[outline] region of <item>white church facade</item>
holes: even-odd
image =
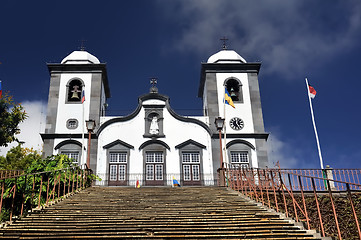
[[[203,101],[203,116],[181,116],[171,108],[169,97],[160,93],[154,84],[147,93],[138,98],[138,107],[128,116],[106,116],[107,99],[110,98],[110,90],[105,63],[100,63],[96,57],[85,51],[75,51],[66,57],[59,64],[48,64],[50,75],[50,83],[46,124],[45,132],[41,134],[44,144],[44,155],[66,154],[79,164],[86,164],[88,150],[90,158],[90,168],[102,179],[96,182],[100,185],[119,186],[134,185],[138,180],[142,185],[153,186],[171,185],[173,177],[183,185],[214,185],[217,181],[217,172],[221,162],[219,133],[214,122],[217,117],[225,118],[224,128],[221,135],[223,147],[223,161],[237,166],[248,167],[266,167],[268,164],[266,143],[268,136],[264,128],[258,80],[260,63],[249,63],[233,50],[224,49],[210,57],[206,63],[202,63],[198,95]],[[95,120],[96,127],[91,135],[90,148],[88,149],[88,133],[83,123],[90,119]],[[229,93],[236,107],[224,106],[225,88]]]

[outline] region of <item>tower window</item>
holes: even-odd
[[[74,79],[68,84],[67,89],[67,101],[70,102],[81,102],[81,94],[83,86],[83,85],[82,81],[78,80],[79,79]]]
[[[232,78],[226,81],[226,86],[227,90],[229,93],[231,97],[234,102],[243,102],[242,85],[238,80]]]
[[[66,125],[68,129],[76,129],[78,126],[78,121],[75,119],[71,119],[67,120],[67,121]]]
[[[230,153],[231,159],[231,163],[236,166],[247,167],[249,166],[249,161],[248,152],[246,151],[231,151]]]
[[[79,161],[79,152],[75,151],[62,151],[61,153],[62,155],[66,155],[68,158],[73,160],[73,163],[77,164]]]

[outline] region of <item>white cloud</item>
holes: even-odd
[[[318,168],[318,156],[312,151],[308,150],[308,146],[307,146],[302,142],[294,137],[290,141],[290,138],[285,138],[283,137],[279,127],[274,126],[269,128],[270,135],[268,141],[268,151],[269,165],[271,168],[276,166],[277,162],[279,162],[281,168],[294,168],[298,169],[303,168]]]
[[[32,148],[38,151],[42,151],[42,141],[40,135],[41,132],[44,132],[45,126],[46,112],[46,103],[39,101],[26,101],[22,103],[22,105],[28,115],[28,117],[24,122],[19,125],[21,132],[17,137],[20,141],[25,142],[23,145],[25,147]],[[17,145],[18,144],[15,142],[6,147],[0,147],[0,155],[5,156],[8,150]]]
[[[180,26],[182,30],[178,34],[174,42],[174,49],[181,51],[191,51],[202,56],[220,48],[219,38],[225,34],[230,40],[228,45],[236,50],[244,57],[250,56],[254,59],[247,59],[251,61],[260,60],[264,62],[263,70],[267,73],[277,73],[288,76],[292,76],[296,73],[303,73],[316,62],[336,56],[344,51],[348,51],[357,44],[361,31],[361,1],[335,1],[331,3],[308,1],[269,0],[249,1],[230,0],[226,1],[188,0],[190,1],[176,1],[168,2],[159,1],[159,6],[164,12],[166,17]]]
[[[279,136],[274,133],[272,133],[269,138],[268,141],[268,149],[269,167],[273,168],[274,167],[278,167],[275,165],[279,162],[280,167],[283,168],[300,168],[299,163],[302,162],[298,160],[290,151],[291,146],[290,146],[285,142],[280,139]]]

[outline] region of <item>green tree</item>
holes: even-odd
[[[75,165],[72,159],[68,158],[66,155],[51,155],[53,156],[49,156],[44,159],[40,157],[36,157],[32,156],[33,157],[30,165],[25,169],[27,174],[28,173],[32,173],[48,171],[52,171],[67,168],[76,166]]]
[[[22,105],[14,101],[13,97],[6,93],[0,99],[0,146],[8,146],[8,143],[19,140],[15,136],[20,133],[19,124],[24,121],[28,117]]]
[[[26,170],[35,162],[41,161],[41,155],[36,151],[32,149],[26,148],[22,148],[20,143],[19,145],[10,149],[7,153],[5,157],[0,156],[0,169],[3,170]]]

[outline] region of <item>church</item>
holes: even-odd
[[[152,85],[149,92],[133,100],[139,103],[132,113],[126,116],[106,116],[107,99],[111,98],[111,91],[105,63],[101,63],[98,58],[86,51],[74,51],[58,63],[47,64],[50,75],[50,82],[45,132],[41,134],[44,144],[44,155],[64,154],[73,159],[76,164],[83,165],[87,164],[100,179],[96,181],[96,185],[115,186],[133,186],[138,182],[145,186],[163,186],[172,185],[172,180],[176,179],[183,186],[204,186],[217,184],[218,177],[217,170],[226,163],[241,167],[264,168],[268,166],[267,145],[268,133],[264,132],[264,127],[258,79],[261,63],[249,63],[235,51],[225,48],[209,57],[207,62],[201,64],[198,96],[203,102],[203,116],[183,116],[176,113],[171,107],[169,97],[159,92],[156,86],[156,79],[152,79]],[[225,104],[225,92],[232,99],[233,105]],[[215,119],[224,120],[223,127],[216,126]],[[89,130],[86,126],[86,122],[95,124],[95,129]]]

